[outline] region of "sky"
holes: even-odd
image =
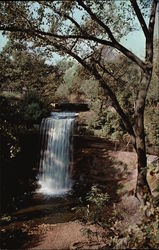
[[[144,46],[143,46],[145,42],[145,39],[143,33],[144,32],[138,31],[134,32],[132,32],[127,35],[126,37],[121,40],[122,45],[126,46],[128,49],[132,50],[135,54],[141,58],[145,57],[144,56]],[[5,45],[7,41],[7,38],[5,36],[4,37],[0,31],[0,52]]]
[[[121,44],[134,53],[139,57],[142,59],[144,59],[145,53],[145,37],[142,31],[142,30],[138,31],[135,31],[131,32],[125,37],[120,40]],[[159,38],[159,9],[158,12],[156,16],[155,29],[155,37]],[[2,50],[5,45],[7,41],[7,40],[6,36],[2,35],[2,32],[0,32],[0,51],[2,51]],[[57,61],[60,60],[61,57],[58,54],[54,53],[54,57],[53,60]]]

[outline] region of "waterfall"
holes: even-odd
[[[72,149],[72,134],[76,113],[62,112],[60,113],[56,112],[52,112],[50,117],[43,119],[41,125],[42,142],[40,164],[39,179],[40,189],[39,191],[45,194],[51,195],[58,194],[63,194],[71,189],[71,175]]]

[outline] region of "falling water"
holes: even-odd
[[[42,120],[41,126],[42,140],[42,144],[40,164],[39,183],[41,187],[40,192],[50,195],[59,194],[63,194],[71,189],[71,172],[72,150],[72,134],[76,113],[63,113],[53,112],[50,117]]]

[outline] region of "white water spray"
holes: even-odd
[[[49,118],[43,119],[41,124],[42,142],[39,179],[40,189],[39,191],[45,194],[50,195],[54,195],[61,194],[65,193],[71,189],[71,175],[72,149],[72,134],[76,113],[61,112],[63,113],[53,112]]]

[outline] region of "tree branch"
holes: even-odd
[[[36,33],[35,35],[40,39],[41,39],[50,45],[50,44],[54,46],[58,51],[61,51],[69,55],[78,61],[83,67],[89,69],[87,70],[91,71],[91,67],[79,56],[72,51],[72,47],[71,49],[69,49],[62,44],[54,42],[55,41],[50,41],[45,35],[45,37],[40,34]]]
[[[116,42],[114,45],[115,46],[113,47],[117,49],[130,59],[135,62],[138,66],[144,70],[146,65],[145,64],[143,61],[132,52],[125,47],[120,44],[121,43]]]
[[[158,2],[157,0],[153,0],[150,16],[149,23],[149,36],[146,40],[146,64],[145,62],[146,68],[147,66],[146,72],[142,72],[142,77],[140,82],[140,86],[138,92],[137,99],[136,97],[135,112],[135,118],[137,121],[139,111],[143,113],[144,113],[145,99],[146,101],[147,93],[148,89],[150,84],[152,71],[153,67],[153,36],[154,32],[155,18],[157,7]]]
[[[115,94],[107,84],[102,77],[95,67],[93,69],[93,74],[95,77],[99,82],[101,86],[105,91],[106,89],[106,91],[108,95],[111,99],[113,104],[113,106],[118,114],[121,118],[126,129],[130,135],[133,139],[133,142],[135,137],[135,136],[133,128],[131,123],[128,117],[123,110],[119,103]],[[134,146],[135,148],[135,143]]]
[[[82,0],[77,0],[78,4],[84,8],[84,10],[86,10],[94,21],[96,21],[103,29],[104,27],[104,29],[108,35],[112,42],[116,42],[116,40],[108,26],[103,23],[96,15],[97,14],[94,14],[88,6],[86,6]]]
[[[59,11],[57,10],[52,6],[47,3],[44,3],[45,6],[52,9],[55,13],[62,17],[62,16],[70,20],[82,33],[84,32],[81,27],[76,20],[71,17],[64,12],[63,14]],[[39,3],[40,4],[41,4],[40,0]]]
[[[149,31],[145,21],[138,5],[136,1],[137,0],[130,0],[132,6],[135,12],[140,24],[142,29],[144,33],[146,38],[150,37],[149,36]]]
[[[159,2],[157,0],[153,0],[151,11],[150,15],[149,24],[148,28],[150,36],[150,39],[153,40],[154,29],[155,21],[157,6],[157,5]]]
[[[138,64],[140,68],[144,69],[145,67],[145,63],[133,53],[127,49],[119,43],[117,41],[113,35],[111,31],[108,26],[103,23],[91,10],[88,6],[86,6],[82,0],[77,0],[78,4],[84,8],[91,17],[94,20],[102,27],[103,27],[108,35],[112,42],[110,45],[111,46],[119,50],[120,51],[129,58],[133,61]],[[106,44],[105,43],[105,39],[104,41],[103,39],[101,44],[103,44],[108,45]],[[136,0],[131,0],[134,1]]]
[[[149,25],[149,36],[146,40],[146,64],[149,69],[152,69],[153,65],[153,39],[154,31],[155,19],[157,7],[157,2],[158,4],[157,0],[153,0],[153,1],[150,14]]]
[[[45,37],[39,34],[36,34],[37,37],[44,40],[46,42],[52,44],[57,50],[61,49],[60,50],[69,55],[75,59],[86,69],[91,73],[92,73],[94,77],[98,80],[101,87],[105,90],[107,94],[111,99],[113,103],[113,105],[115,109],[121,118],[124,124],[124,125],[128,132],[131,136],[133,138],[135,137],[133,128],[131,122],[130,122],[128,117],[123,110],[120,105],[115,94],[107,84],[102,77],[95,67],[96,66],[90,65],[87,63],[80,57],[71,50],[67,48],[63,45],[55,43],[56,42],[51,41]],[[134,146],[135,148],[135,145]]]
[[[102,27],[104,28],[110,38],[112,42],[92,36],[83,31],[79,25],[75,20],[70,17],[66,14],[64,16],[69,19],[81,30],[82,34],[83,35],[76,35],[78,36],[73,35],[63,36],[66,39],[73,38],[77,38],[77,36],[82,39],[91,40],[99,43],[105,45],[113,47],[117,49],[136,63],[143,69],[145,68],[145,66],[144,62],[133,53],[127,49],[117,42],[108,26],[103,23],[91,10],[88,6],[86,6],[82,0],[77,0],[78,4],[84,8],[89,14],[92,18],[94,20]],[[60,15],[60,14],[58,11],[57,13]],[[61,38],[62,36],[61,37],[59,36],[58,38]],[[134,1],[136,0],[132,0],[130,1]]]
[[[121,79],[120,78],[127,72],[125,72],[117,78],[116,77],[112,72],[108,70],[105,66],[101,65],[100,61],[94,60],[99,66],[103,71],[103,73],[105,73],[111,77],[117,82],[119,82],[119,81],[123,83],[124,84],[126,83]]]
[[[33,27],[31,28],[22,28],[14,26],[0,26],[0,30],[4,31],[15,32],[19,32],[32,33],[36,33],[47,36],[52,37],[53,37],[65,40],[66,39],[81,39],[93,41],[102,44],[109,46],[113,46],[113,43],[109,41],[98,38],[93,36],[87,35],[59,35],[54,33],[42,31],[42,30],[33,29]]]
[[[119,50],[120,51],[129,58],[136,63],[143,69],[145,68],[145,63],[133,53],[120,44],[116,41],[115,43],[105,40],[93,36],[87,35],[60,35],[49,32],[47,32],[35,29],[23,28],[15,27],[9,26],[11,27],[0,26],[0,30],[14,32],[25,32],[29,34],[39,34],[51,37],[53,37],[65,40],[66,39],[81,39],[88,40],[92,41],[97,42],[100,44],[113,47]]]

